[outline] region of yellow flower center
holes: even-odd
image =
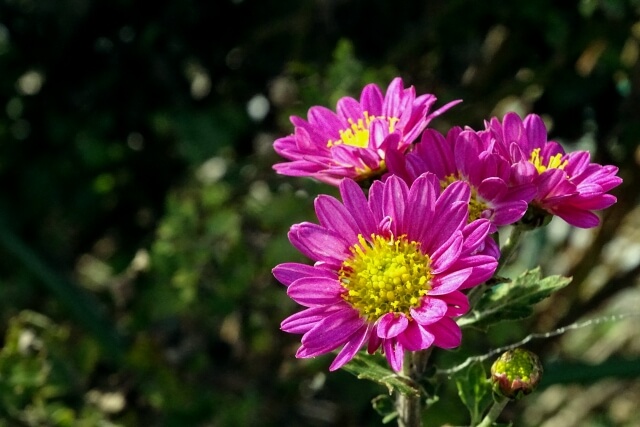
[[[481,197],[477,195],[477,190],[473,185],[469,184],[471,191],[469,206],[469,212],[468,221],[469,223],[473,221],[481,218],[482,212],[489,208],[489,207]],[[447,176],[442,180],[440,182],[441,189],[443,190],[447,187],[454,182],[463,180],[456,174],[452,174]]]
[[[379,317],[387,313],[402,313],[411,318],[409,309],[419,307],[421,298],[431,289],[430,257],[420,251],[418,242],[407,240],[405,236],[390,239],[377,235],[371,235],[371,241],[367,241],[363,236],[358,235],[359,243],[351,247],[352,256],[344,261],[339,273],[342,284],[347,291],[342,297],[366,318]]]
[[[335,145],[344,144],[357,147],[364,148],[368,147],[370,133],[369,128],[373,120],[378,119],[385,119],[388,123],[390,132],[393,132],[398,118],[390,117],[382,117],[370,116],[365,110],[364,117],[355,121],[352,119],[348,119],[350,127],[339,131],[340,137],[338,140],[329,140],[326,146],[330,148]]]
[[[540,148],[537,148],[532,151],[529,161],[531,163],[535,166],[540,174],[548,169],[564,169],[568,163],[567,159],[563,162],[561,161],[562,157],[561,152],[549,158],[547,163],[545,164],[543,159],[540,155]]]

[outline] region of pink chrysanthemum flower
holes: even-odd
[[[497,117],[484,124],[496,143],[496,149],[513,162],[521,182],[532,182],[537,187],[537,193],[530,204],[553,215],[557,215],[573,226],[584,228],[596,227],[599,223],[599,218],[593,211],[608,208],[616,202],[616,197],[606,193],[623,182],[621,178],[617,176],[618,168],[612,165],[604,166],[590,162],[590,155],[588,151],[579,151],[568,153],[556,142],[547,140],[547,130],[541,118],[534,114],[527,115],[523,121],[516,113],[508,113],[501,124]]]
[[[425,130],[420,143],[416,144],[413,151],[404,156],[394,153],[390,155],[387,162],[389,173],[398,175],[408,182],[412,182],[421,174],[425,172],[435,173],[443,189],[456,181],[466,181],[471,187],[471,195],[469,211],[469,221],[485,217],[491,221],[491,233],[496,232],[498,227],[514,223],[522,218],[536,192],[535,186],[530,183],[512,185],[514,171],[509,161],[493,151],[489,134],[453,126],[446,137],[432,129]]]
[[[464,314],[469,308],[468,300],[461,290],[475,286],[489,279],[497,267],[496,257],[478,251],[484,244],[490,225],[488,220],[483,219],[467,223],[470,187],[464,182],[453,183],[441,193],[439,179],[429,173],[418,177],[410,187],[400,178],[393,176],[384,181],[375,181],[370,188],[368,200],[356,182],[346,178],[339,186],[342,202],[328,195],[320,195],[314,202],[319,224],[304,222],[293,226],[289,234],[290,242],[306,256],[316,262],[313,266],[295,263],[285,263],[274,268],[273,275],[288,288],[287,294],[306,309],[283,320],[281,327],[284,331],[303,335],[297,357],[315,357],[342,347],[330,367],[333,371],[347,363],[365,345],[371,354],[380,348],[395,371],[401,370],[405,351],[417,351],[433,346],[452,349],[461,343],[461,330],[452,318]]]
[[[454,101],[431,113],[428,112],[436,101],[436,96],[428,94],[416,97],[414,86],[405,89],[401,78],[395,78],[390,84],[384,96],[376,84],[368,84],[362,91],[359,101],[350,97],[344,97],[339,100],[335,112],[321,106],[311,107],[308,112],[308,121],[296,116],[290,118],[294,128],[294,134],[276,140],[273,145],[276,152],[289,161],[273,165],[274,169],[281,175],[310,177],[332,185],[338,185],[341,179],[347,177],[358,181],[379,175],[386,170],[385,162],[386,154],[390,151],[404,152],[419,136],[433,118],[438,116],[460,101]]]

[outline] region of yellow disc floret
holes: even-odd
[[[566,159],[563,163],[562,159],[563,155],[559,153],[549,158],[547,163],[545,164],[543,159],[540,155],[540,148],[537,148],[532,151],[529,161],[531,163],[535,166],[539,173],[541,173],[549,169],[564,169],[568,163]]]
[[[469,212],[468,221],[469,223],[475,220],[480,219],[483,212],[489,208],[489,207],[484,201],[477,193],[477,189],[473,185],[469,184],[471,190],[471,194],[469,204]],[[447,187],[454,182],[463,180],[456,174],[452,174],[447,176],[442,180],[440,182],[441,189],[443,190]]]
[[[376,318],[387,313],[402,313],[411,318],[409,309],[419,307],[421,298],[431,289],[430,258],[421,252],[418,242],[408,241],[405,236],[387,238],[379,235],[372,235],[369,241],[359,234],[359,242],[351,247],[352,256],[344,261],[339,274],[342,284],[347,291],[342,297],[366,318]]]
[[[372,121],[376,119],[385,119],[388,123],[389,131],[394,132],[395,124],[398,120],[397,118],[389,118],[370,116],[365,110],[364,117],[355,121],[352,119],[348,119],[350,127],[339,131],[340,138],[337,140],[329,140],[327,144],[329,148],[335,145],[343,144],[363,148],[368,148],[369,140],[370,133],[369,129]]]

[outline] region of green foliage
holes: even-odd
[[[570,148],[587,142],[595,157],[619,166],[627,184],[618,194],[619,206],[594,237],[593,249],[574,248],[571,237],[536,253],[536,262],[576,277],[569,287],[561,277],[542,278],[534,273],[494,288],[460,324],[476,328],[529,316],[531,303],[562,294],[539,331],[564,325],[632,290],[638,270],[624,263],[599,268],[616,276],[598,288],[586,281],[603,262],[602,248],[616,252],[612,237],[635,206],[639,178],[635,156],[638,140],[638,2],[634,0],[563,2],[525,2],[409,1],[404,4],[265,0],[197,2],[190,0],[147,4],[143,2],[62,2],[0,1],[0,100],[0,177],[4,185],[0,197],[0,326],[4,339],[0,353],[0,426],[101,426],[380,426],[380,418],[371,408],[367,386],[414,394],[418,386],[393,376],[373,358],[358,358],[346,369],[370,381],[326,371],[326,358],[300,361],[293,356],[300,340],[280,332],[279,323],[296,309],[269,271],[283,261],[306,262],[289,243],[286,233],[292,223],[313,219],[313,195],[337,191],[305,179],[282,179],[273,173],[273,139],[291,133],[290,114],[305,115],[310,105],[332,106],[342,94],[356,96],[366,82],[386,83],[395,75],[438,97],[438,104],[461,97],[465,102],[433,122],[435,128],[464,123],[474,125],[509,108],[540,113],[553,124],[552,135]],[[579,359],[588,354],[602,355],[598,337],[589,336],[573,357],[582,361],[564,371],[560,362],[550,368],[544,383],[591,383],[604,378],[637,379],[637,341],[627,327],[606,332],[618,346],[612,352],[626,363]],[[499,337],[473,341],[468,336],[461,350],[438,354],[446,361],[482,352]],[[435,390],[433,412],[458,410],[457,391]],[[632,413],[623,421],[602,402],[595,409],[606,424],[639,425]],[[247,104],[256,94],[267,98],[269,110],[262,120],[247,115]],[[561,341],[539,344],[541,357],[556,358],[568,351]],[[637,395],[632,386],[621,389],[615,408],[627,407]],[[517,425],[530,426],[525,402],[511,413]],[[374,406],[392,422],[388,395]],[[458,381],[479,385],[480,373],[468,371]],[[464,402],[482,401],[481,389],[470,388]],[[220,175],[205,173],[212,165],[225,166]]]
[[[477,328],[484,329],[491,325],[499,322],[527,318],[533,314],[533,305],[548,297],[554,292],[568,285],[572,279],[555,275],[542,278],[540,268],[535,269],[526,271],[511,281],[497,285],[489,292],[485,293],[476,306],[471,312],[458,320],[459,326],[468,326],[472,325]]]
[[[408,396],[420,396],[419,386],[413,383],[411,379],[398,375],[383,364],[377,359],[373,357],[361,355],[356,355],[349,363],[345,365],[344,369],[360,379],[367,379],[385,386],[390,394],[395,391]]]
[[[97,425],[116,426],[109,419],[108,413],[113,406],[105,406],[98,398],[90,399],[100,395],[99,390],[86,390],[88,375],[95,369],[100,357],[100,351],[96,343],[86,338],[82,338],[72,346],[68,345],[73,333],[69,327],[57,325],[43,315],[29,311],[22,311],[10,321],[4,341],[4,345],[0,353],[0,425],[22,425],[33,426],[50,425],[64,427],[76,427]],[[85,399],[76,399],[76,394],[87,392]],[[115,394],[115,399],[119,402],[122,396]]]
[[[485,411],[493,401],[491,385],[483,366],[481,363],[473,363],[466,369],[455,376],[455,380],[459,396],[461,400],[467,408],[470,415],[471,425],[475,425],[480,422]]]

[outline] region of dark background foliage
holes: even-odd
[[[0,426],[250,426],[381,426],[369,400],[386,390],[342,372],[327,373],[329,357],[298,361],[294,356],[298,338],[281,333],[278,323],[297,309],[269,272],[277,263],[304,259],[289,245],[285,234],[292,223],[313,219],[312,202],[316,194],[335,190],[307,180],[276,176],[270,166],[279,160],[270,146],[274,139],[292,132],[289,114],[304,115],[311,104],[333,106],[340,95],[357,95],[364,84],[374,81],[384,86],[397,74],[419,91],[435,93],[440,104],[459,98],[465,101],[432,124],[444,130],[453,124],[481,127],[484,119],[510,111],[541,114],[549,124],[551,135],[571,149],[590,149],[596,162],[619,165],[625,184],[614,191],[620,202],[605,213],[601,229],[572,231],[557,222],[528,238],[513,272],[542,263],[544,273],[574,276],[573,284],[537,307],[534,318],[495,327],[488,336],[469,330],[462,349],[433,359],[450,367],[454,360],[592,316],[638,312],[638,143],[640,139],[640,3],[636,0],[528,1],[317,1],[234,0],[199,1],[0,0],[0,181],[0,325],[4,337],[0,354]],[[640,397],[637,318],[599,324],[530,345],[548,366],[542,390],[508,408],[503,417],[520,425],[632,426],[640,424],[634,405]],[[432,425],[467,422],[454,390],[446,385],[428,415]]]

